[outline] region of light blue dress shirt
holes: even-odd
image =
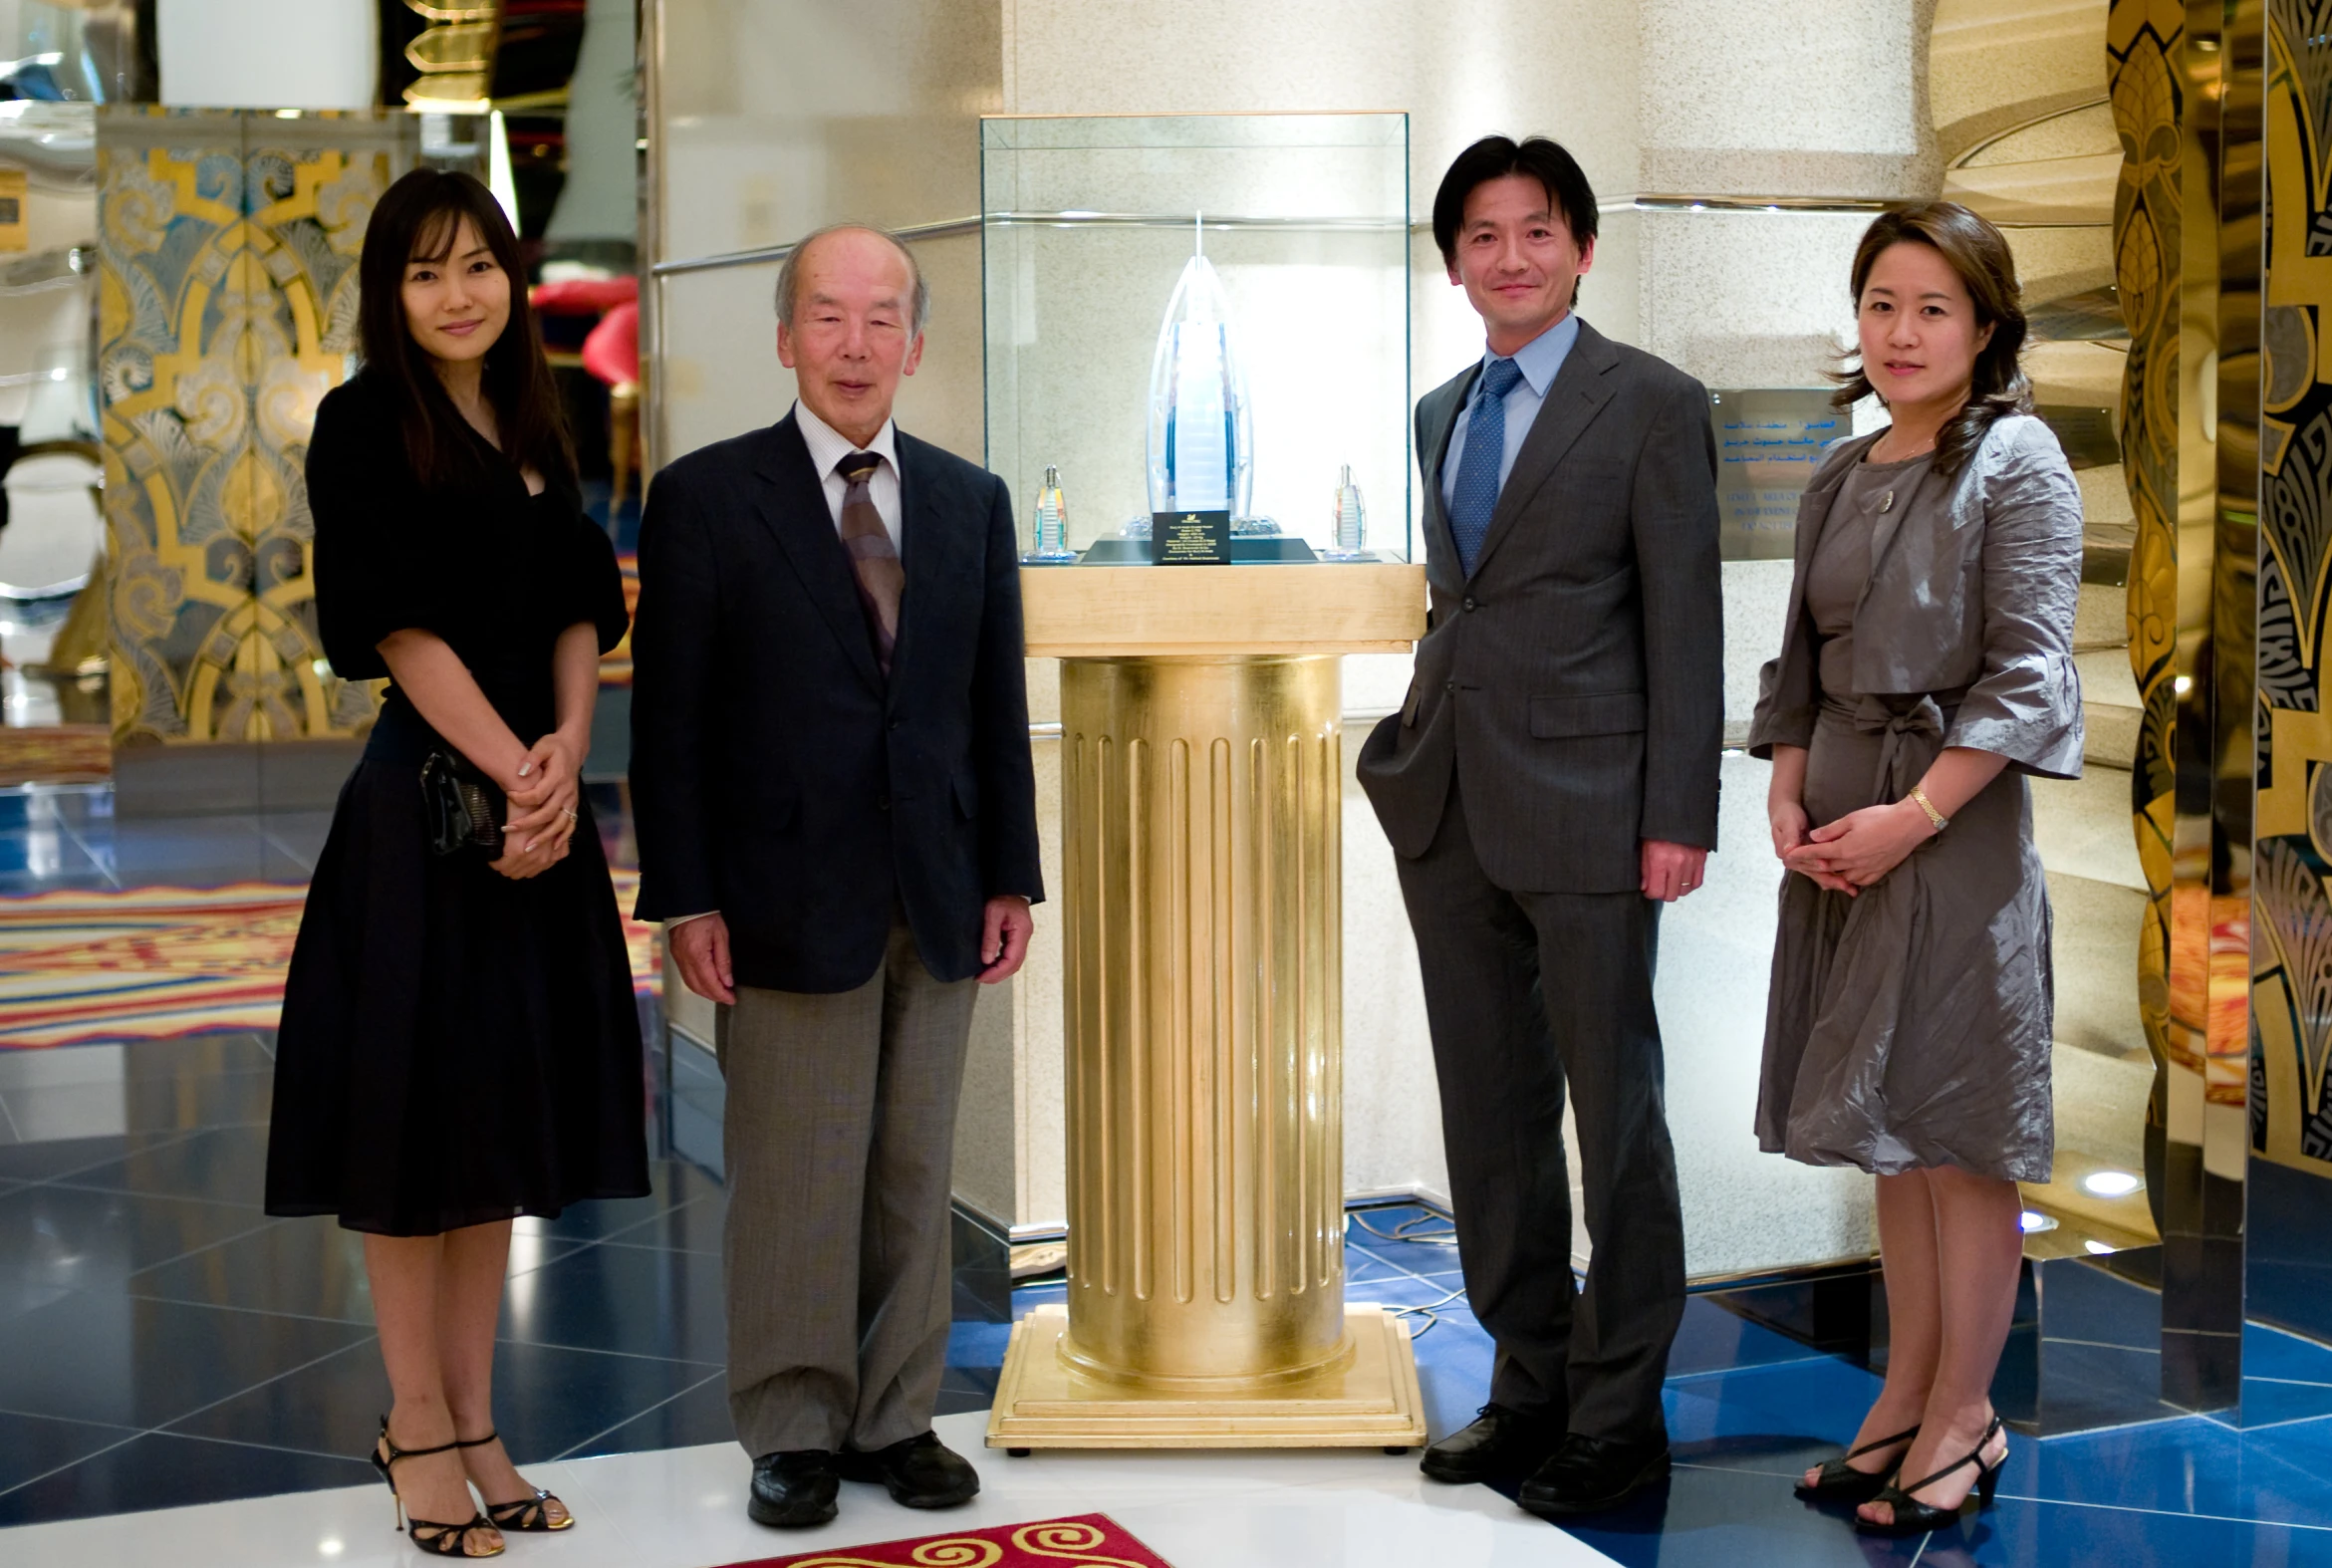
[[[1504,442],[1498,477],[1501,492],[1548,392],[1577,339],[1580,321],[1575,310],[1512,355],[1521,376],[1504,398]],[[1442,461],[1440,492],[1445,513],[1451,505],[1474,402],[1483,392],[1479,378],[1454,423]],[[1496,355],[1485,349],[1481,364],[1484,371]]]

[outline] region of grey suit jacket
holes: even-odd
[[[1432,844],[1454,778],[1479,863],[1495,885],[1521,892],[1619,893],[1639,888],[1641,839],[1715,848],[1722,719],[1722,655],[1714,442],[1704,388],[1662,360],[1608,340],[1583,321],[1502,490],[1472,576],[1463,575],[1440,496],[1451,426],[1478,374],[1478,365],[1422,398],[1416,413],[1431,611],[1406,704],[1371,733],[1359,760],[1359,776],[1397,853],[1415,859]]]
[[[1945,480],[1929,473],[1909,502],[1880,517],[1873,540],[1871,576],[1854,613],[1853,696],[1962,692],[1942,744],[2006,755],[2014,768],[2043,777],[2076,778],[2083,762],[2083,711],[2072,647],[2084,527],[2078,485],[2055,435],[2037,416],[2010,413],[1995,420],[1958,473]],[[1804,603],[1806,575],[1838,487],[1883,431],[1837,441],[1825,455],[1801,500],[1783,649],[1764,668],[1748,745],[1753,755],[1769,758],[1773,745],[1810,746],[1823,696],[1817,671],[1820,641]]]

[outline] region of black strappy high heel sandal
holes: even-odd
[[[529,1497],[499,1504],[487,1503],[485,1514],[495,1527],[506,1532],[537,1533],[553,1533],[571,1528],[575,1522],[574,1514],[549,1490],[537,1487]],[[490,1432],[482,1437],[455,1441],[453,1447],[464,1448],[481,1446],[498,1440],[498,1432]],[[564,1516],[554,1522],[550,1521],[547,1504],[558,1503]]]
[[[1810,1485],[1800,1480],[1793,1489],[1799,1498],[1811,1501],[1859,1503],[1871,1499],[1884,1488],[1895,1472],[1894,1466],[1875,1472],[1858,1469],[1848,1461],[1865,1455],[1900,1446],[1908,1448],[1921,1430],[1916,1424],[1911,1430],[1855,1447],[1841,1458],[1824,1461],[1815,1482]]]
[[[1995,1415],[1973,1451],[1909,1487],[1889,1485],[1870,1500],[1890,1504],[1893,1520],[1885,1525],[1858,1516],[1855,1529],[1863,1533],[1891,1536],[1920,1534],[1945,1528],[1970,1511],[1971,1502],[1978,1509],[1992,1505],[1999,1471],[2005,1461],[2005,1450],[2000,1460],[1986,1466],[1980,1456],[1994,1435],[2001,1433],[2001,1420]],[[1978,1482],[1956,1508],[1946,1509],[1921,1502],[1912,1494],[1971,1463],[1978,1470]]]
[[[453,1451],[460,1445],[457,1441],[416,1450],[400,1448],[389,1436],[387,1416],[382,1418],[380,1442],[368,1456],[388,1484],[395,1501],[398,1529],[406,1533],[415,1547],[432,1555],[480,1559],[500,1555],[507,1547],[497,1544],[491,1551],[472,1553],[467,1550],[469,1531],[496,1527],[484,1513],[474,1513],[469,1521],[457,1524],[419,1519],[407,1514],[392,1474],[392,1465],[399,1460]]]

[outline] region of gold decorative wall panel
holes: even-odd
[[[112,697],[116,745],[347,736],[373,716],[372,688],[338,679],[326,664],[315,627],[309,566],[312,536],[302,466],[317,402],[343,378],[355,342],[357,259],[374,201],[410,159],[417,128],[408,117],[301,116],[107,107],[100,115],[100,356],[113,639]]]
[[[2327,622],[2332,620],[2332,367],[2323,360],[2325,333],[2332,328],[2332,0],[2272,0],[2265,9],[2259,144],[2264,164],[2260,227],[2229,242],[2263,259],[2262,286],[2250,316],[2259,350],[2246,395],[2256,434],[2248,462],[2257,485],[2255,705],[2251,757],[2253,861],[2245,1176],[2240,1280],[2244,1318],[2332,1341],[2332,1301],[2323,1289],[2323,1259],[2332,1236],[2332,683],[2327,683]],[[2332,1391],[2285,1389],[2247,1379],[2240,1385],[2243,1421],[2289,1421],[2332,1411]],[[2243,0],[2238,15],[2258,9],[2257,0]]]
[[[2121,309],[2131,337],[2120,432],[2125,478],[2136,522],[2129,572],[2129,656],[2143,706],[2132,770],[2132,810],[2149,903],[2140,936],[2136,979],[2147,1046],[2157,1065],[2157,1086],[2149,1108],[2149,1124],[2159,1129],[2165,1109],[2162,1070],[2168,1059],[2174,797],[2173,736],[2177,666],[2181,272],[2180,128],[2181,87],[2175,64],[2183,48],[2185,8],[2179,0],[2120,0],[2110,10],[2108,44],[2114,117],[2125,154],[2114,209],[2115,270]]]
[[[2252,959],[2256,1028],[2251,1066],[2250,1133],[2253,1151],[2283,1166],[2332,1176],[2332,902],[2325,885],[2332,863],[2332,702],[2327,702],[2325,634],[2332,593],[2332,369],[2321,357],[2322,336],[2332,325],[2332,50],[2325,46],[2332,4],[2271,5],[2266,110],[2268,268],[2261,332],[2260,524],[2256,909],[2260,925]]]

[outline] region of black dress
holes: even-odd
[[[418,1236],[523,1214],[551,1216],[575,1200],[647,1193],[643,1052],[629,963],[607,864],[586,801],[567,857],[533,880],[504,879],[476,849],[438,857],[427,841],[418,765],[441,741],[400,691],[390,688],[363,758],[343,789],[311,889],[290,968],[278,1040],[265,1208],[276,1215],[335,1214],[352,1230]],[[322,400],[307,460],[319,630],[337,673],[355,679],[389,674],[376,645],[396,629],[421,628],[444,638],[524,744],[555,729],[553,646],[566,626],[594,623],[603,653],[622,637],[627,619],[614,551],[563,474],[533,498],[517,468],[464,426],[475,477],[452,488],[425,492],[411,471],[386,391],[362,373]]]

